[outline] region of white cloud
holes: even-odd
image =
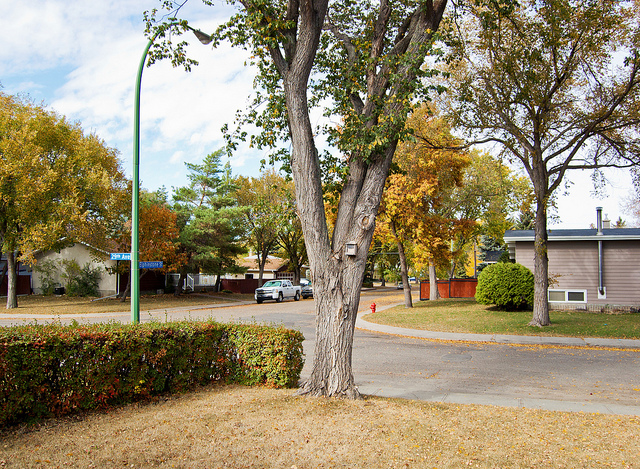
[[[169,161],[170,163],[175,164],[184,162],[185,156],[185,155],[184,151],[179,150],[179,151],[174,152]]]
[[[105,0],[94,2],[83,0],[29,0],[6,2],[0,34],[0,80],[10,93],[25,92],[45,101],[70,119],[80,121],[85,129],[94,131],[110,145],[120,149],[126,171],[131,174],[134,84],[139,62],[147,41],[143,34],[142,12],[160,6],[159,0]],[[189,74],[164,62],[145,69],[143,74],[141,106],[141,180],[148,189],[186,185],[185,161],[199,162],[207,154],[225,145],[219,128],[225,123],[232,125],[236,110],[246,108],[248,95],[252,92],[253,71],[243,65],[248,56],[243,51],[224,45],[215,50],[202,45],[188,33],[183,37],[190,42],[189,53],[201,63]],[[594,219],[595,207],[601,205],[614,221],[621,214],[620,199],[628,194],[631,183],[627,171],[614,174],[605,200],[591,198],[591,183],[588,175],[568,174],[576,182],[567,196],[559,199],[561,222],[556,228],[587,227]],[[218,4],[212,8],[193,0],[180,11],[190,24],[209,32],[230,15],[231,7]],[[256,176],[265,153],[243,145],[230,161],[235,173]],[[320,122],[322,118],[314,113],[313,122]]]

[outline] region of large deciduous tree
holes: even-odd
[[[218,33],[236,45],[250,49],[259,71],[257,83],[263,90],[258,97],[266,105],[248,116],[251,122],[265,129],[253,144],[269,146],[280,137],[289,139],[291,152],[286,161],[291,170],[295,184],[298,213],[302,224],[316,295],[316,344],[310,376],[302,386],[301,393],[359,398],[351,367],[353,335],[368,251],[385,182],[412,101],[424,88],[421,79],[426,73],[423,67],[446,6],[447,0],[408,1],[294,0],[238,0],[239,12]],[[330,141],[342,154],[340,164],[344,177],[334,230],[330,232],[324,210],[320,154],[315,143],[308,96],[312,94],[311,104],[327,104],[326,115],[340,117],[340,126],[328,126]],[[356,255],[345,255],[346,243],[356,243]],[[173,57],[176,64],[185,58],[179,47]],[[160,43],[157,51],[161,55],[165,44]]]
[[[239,205],[245,207],[244,218],[249,248],[255,253],[259,271],[258,283],[262,286],[264,270],[269,255],[273,254],[277,248],[280,227],[278,211],[282,203],[278,189],[284,182],[284,178],[278,174],[275,170],[271,169],[262,173],[259,178],[238,176],[235,181],[236,187],[235,195]]]
[[[279,191],[280,198],[280,202],[277,212],[279,223],[279,228],[277,238],[277,243],[281,253],[287,258],[290,271],[294,272],[294,284],[300,284],[302,266],[308,261],[301,221],[297,213],[294,187],[292,181],[284,181]]]
[[[433,116],[429,106],[424,106],[412,114],[406,125],[413,130],[416,138],[405,141],[399,147],[397,153],[398,171],[389,177],[383,205],[383,218],[389,225],[397,241],[402,264],[404,252],[403,239],[410,239],[414,244],[414,255],[419,264],[428,265],[430,285],[430,299],[434,300],[438,298],[436,267],[449,263],[452,257],[451,241],[460,236],[467,237],[475,229],[476,219],[467,217],[460,209],[460,201],[454,197],[455,191],[462,186],[465,169],[470,165],[470,156],[465,152],[456,150],[436,149],[425,143],[425,138],[442,146],[454,146],[459,141],[451,135],[449,128],[442,118]],[[409,291],[406,285],[406,267],[402,267],[405,292]]]
[[[179,239],[179,230],[177,224],[177,216],[167,202],[166,194],[161,190],[153,193],[143,192],[141,196],[139,212],[139,261],[162,261],[164,266],[156,271],[163,273],[174,272],[186,262],[186,254],[180,250]],[[129,221],[117,240],[119,244],[119,252],[131,252],[131,225]],[[131,274],[134,270],[130,269],[126,288],[121,295],[121,301],[125,301],[129,293],[131,285]],[[143,268],[140,277],[145,275],[150,271]]]
[[[122,211],[117,202],[126,188],[126,181],[115,150],[109,148],[94,134],[85,134],[79,125],[70,123],[55,113],[21,98],[0,93],[0,243],[7,258],[8,276],[7,308],[17,308],[17,261],[34,262],[33,254],[39,250],[51,249],[78,239],[86,240],[89,235],[110,232],[111,219]]]
[[[506,156],[523,167],[532,182],[537,205],[535,219],[535,292],[532,325],[543,326],[550,324],[548,307],[547,208],[553,193],[562,183],[568,171],[576,169],[598,170],[605,167],[625,168],[637,165],[640,159],[640,143],[638,128],[640,121],[639,76],[640,58],[637,47],[640,36],[638,8],[636,2],[616,0],[521,0],[518,7],[500,2],[491,2],[480,7],[471,2],[465,12],[461,40],[453,44],[451,68],[453,80],[450,87],[451,114],[456,125],[467,129],[477,141],[495,141],[503,146]]]

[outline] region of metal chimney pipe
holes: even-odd
[[[603,208],[601,207],[596,207],[597,217],[597,221],[596,226],[598,235],[602,235],[604,233],[602,232],[603,228],[602,213]]]
[[[598,240],[598,290],[599,296],[604,297],[605,295],[603,272],[603,245],[602,240]],[[597,235],[603,235],[602,207],[596,207],[597,215]]]

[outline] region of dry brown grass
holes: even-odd
[[[92,298],[82,298],[78,297],[29,295],[18,298],[19,308],[11,310],[2,310],[3,313],[11,313],[36,315],[41,314],[62,314],[86,314],[108,312],[125,312],[130,310],[130,298],[123,302],[116,298],[92,301]],[[188,294],[177,297],[171,294],[141,296],[140,307],[141,311],[152,310],[167,310],[175,308],[213,304],[229,302],[233,304],[240,300],[253,300],[253,295],[246,295],[222,293],[213,293],[209,294]]]
[[[493,468],[551,468],[640,467],[640,418],[576,413],[565,413],[485,406],[467,406],[374,398],[357,401],[295,397],[292,390],[234,387],[215,387],[153,403],[133,405],[109,412],[46,422],[35,428],[22,427],[0,435],[0,467],[17,468],[81,467],[246,468],[339,468],[453,468],[470,467]]]

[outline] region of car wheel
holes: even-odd
[[[308,299],[309,297],[305,295],[303,295],[302,298],[304,299]]]
[[[263,300],[259,299],[255,301],[258,303],[256,304],[262,304],[263,302]]]
[[[301,300],[300,299],[300,293],[298,292],[297,291],[294,297],[294,300],[297,301]]]
[[[279,303],[283,301],[283,295],[281,291],[278,295],[278,297],[276,301]]]

